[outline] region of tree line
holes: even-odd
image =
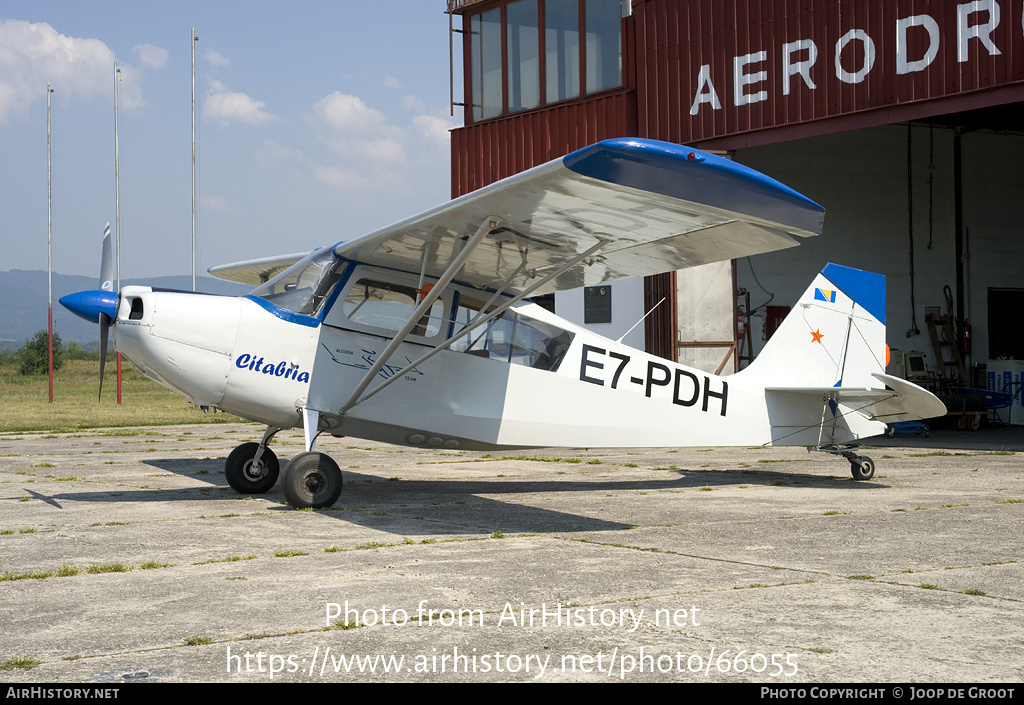
[[[20,374],[25,375],[46,374],[48,367],[48,331],[40,330],[27,340],[20,349],[12,353],[0,353],[0,365],[5,367],[16,366]],[[53,333],[53,362],[54,370],[58,370],[69,360],[84,360],[99,361],[99,350],[87,351],[76,341],[71,341],[65,345],[57,332]],[[114,352],[108,351],[108,360]]]

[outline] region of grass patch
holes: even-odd
[[[365,544],[357,545],[354,550],[368,550],[386,547],[390,546],[391,544],[384,543],[380,542],[369,542]]]
[[[848,515],[852,514],[852,512],[840,510],[829,510],[822,513],[823,516],[844,515]]]
[[[140,570],[144,570],[155,569],[169,567],[174,567],[174,564],[161,563],[154,561],[150,560],[139,565]]]
[[[908,454],[908,457],[934,457],[938,456],[940,457],[951,456],[954,454],[946,451],[932,451],[930,452],[920,453],[916,453]]]
[[[189,636],[182,639],[182,644],[189,646],[207,645],[213,642],[212,637],[204,636]]]
[[[854,580],[872,581],[876,578],[874,576],[865,574],[860,574],[858,575],[854,575],[848,576],[849,579]]]
[[[357,620],[350,621],[346,620],[335,620],[328,629],[331,630],[347,630],[359,628],[360,626]]]
[[[961,593],[967,595],[972,595],[983,596],[987,594],[985,591],[975,588],[967,588],[969,589],[962,590]]]
[[[558,463],[560,462],[577,464],[582,462],[580,458],[568,458],[549,456],[539,456],[518,455],[514,456],[502,456],[499,460],[520,460],[538,462],[545,462]]]
[[[65,433],[85,428],[124,427],[138,426],[140,417],[147,425],[235,423],[242,420],[224,412],[205,414],[188,403],[182,395],[164,388],[140,374],[128,361],[124,359],[122,376],[123,404],[96,403],[97,363],[89,360],[69,360],[55,375],[54,403],[48,403],[48,378],[46,374],[27,376],[20,375],[13,363],[0,367],[0,396],[10,408],[17,408],[19,413],[0,416],[0,432],[53,431]],[[109,402],[112,395],[103,401]]]
[[[43,663],[32,655],[27,657],[13,657],[3,662],[0,662],[0,671],[7,671],[19,669],[26,670],[33,668]]]
[[[92,574],[115,573],[121,573],[133,570],[133,566],[126,566],[120,563],[108,563],[97,565],[89,566],[86,570],[87,573]]]
[[[919,584],[919,588],[930,590],[936,590],[940,589],[938,585],[930,583],[925,583],[923,582]]]
[[[302,551],[294,550],[282,550],[280,551],[276,551],[274,555],[279,558],[285,557],[289,557],[300,556],[308,555],[308,553]]]
[[[205,561],[193,563],[192,565],[204,565],[217,563],[245,561],[257,559],[259,557],[255,555],[248,555],[246,556],[233,556],[221,559],[209,559]]]
[[[0,582],[14,581],[30,579],[46,579],[55,575],[54,571],[35,571],[28,573],[18,573],[6,572],[0,575]]]

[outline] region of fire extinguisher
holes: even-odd
[[[960,339],[960,351],[962,356],[966,356],[972,354],[972,325],[965,319],[962,329]]]

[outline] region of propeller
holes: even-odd
[[[102,242],[102,248],[100,268],[100,287],[101,291],[113,292],[113,265],[111,247],[111,236],[110,225],[109,221],[106,225]],[[109,328],[113,317],[100,310],[98,320],[100,327],[100,340],[99,381],[98,398],[101,398],[108,341]]]
[[[98,322],[100,326],[100,347],[99,393],[101,397],[109,329],[116,315],[119,297],[113,286],[112,276],[113,270],[110,235],[110,225],[108,221],[104,233],[100,270],[100,286],[98,290],[78,292],[64,296],[58,300],[66,309],[87,320]]]

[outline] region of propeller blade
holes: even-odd
[[[113,292],[113,266],[110,222],[106,223],[102,244],[100,270],[100,290]],[[112,322],[111,316],[101,311],[98,316],[98,320],[100,327],[100,349],[99,372],[98,399],[101,400],[105,365],[108,343],[109,327]]]
[[[101,399],[104,373],[108,341],[108,332],[111,319],[106,314],[101,312],[98,317],[98,321],[100,326],[100,346],[99,369],[99,383],[98,398]]]
[[[106,291],[113,291],[113,267],[110,224],[109,221],[106,225],[102,242],[102,251],[100,269],[100,289]]]

